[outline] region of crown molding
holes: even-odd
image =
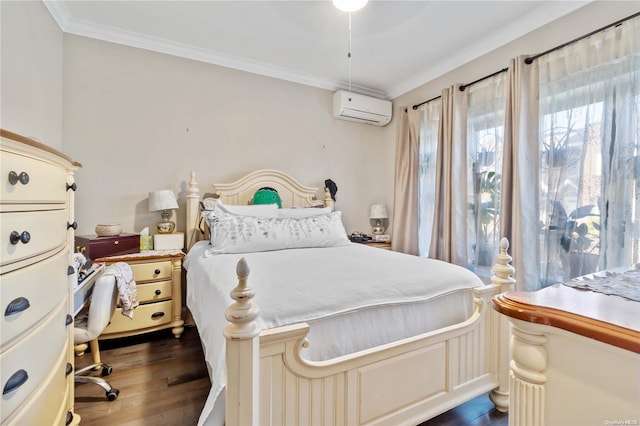
[[[251,60],[219,52],[199,48],[181,43],[102,25],[91,23],[73,18],[63,2],[43,0],[44,4],[62,31],[67,33],[90,38],[189,59],[269,77],[314,87],[333,91],[349,89],[349,85],[345,82],[324,78],[263,62]],[[380,98],[386,98],[385,93],[379,90],[352,84],[351,90],[355,92]]]
[[[349,87],[347,82],[329,79],[264,62],[255,61],[228,54],[195,47],[181,43],[97,24],[73,18],[63,2],[50,0],[42,1],[62,31],[67,33],[198,61],[309,86],[333,91],[346,90],[383,99],[394,99],[422,85],[519,38],[532,31],[580,8],[595,0],[563,1],[555,1],[522,19],[515,21],[473,44],[461,50],[432,66],[426,71],[405,80],[385,91],[353,84]]]

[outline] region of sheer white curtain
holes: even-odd
[[[543,56],[537,59],[539,70],[539,149],[540,249],[540,284],[545,285],[593,272],[638,263],[638,200],[640,169],[635,166],[640,144],[640,18],[635,18]]]
[[[494,263],[501,235],[500,226],[500,200],[505,120],[507,78],[506,73],[500,73],[466,88],[468,92],[466,120],[467,155],[466,161],[467,177],[466,187],[467,197],[467,267],[488,280],[492,273],[491,268]]]
[[[438,98],[419,107],[421,115],[419,159],[418,204],[419,213],[418,216],[418,234],[420,237],[418,241],[418,254],[421,256],[427,256],[429,252],[434,221],[434,202],[436,195],[436,169],[438,138],[438,131],[442,101]]]

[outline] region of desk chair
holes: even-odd
[[[117,304],[118,296],[118,292],[116,284],[116,278],[112,275],[103,275],[95,281],[88,314],[85,319],[77,318],[74,327],[74,345],[90,342],[92,349],[97,351],[97,338],[102,333],[109,323]],[[111,387],[107,381],[101,377],[90,376],[84,374],[92,370],[97,370],[101,369],[102,376],[110,375],[113,368],[101,362],[96,362],[75,372],[75,382],[86,383],[93,383],[98,385],[105,389],[107,398],[110,402],[118,398],[119,390]],[[99,359],[94,356],[94,360]]]

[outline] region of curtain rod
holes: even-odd
[[[433,98],[415,105],[413,105],[412,109],[415,110],[421,106],[427,103],[431,102],[440,98],[442,97],[440,95]]]
[[[508,71],[508,68],[504,68],[491,74],[476,80],[468,84],[459,86],[459,91],[464,91],[467,87],[475,84],[484,80],[492,77],[502,73]]]
[[[459,88],[460,91],[464,91],[467,87],[499,74],[508,70],[508,68],[503,68],[503,69],[481,78],[474,81],[465,85],[461,85]],[[425,104],[441,98],[441,96],[437,96],[433,98],[426,101],[424,101],[415,105],[413,105],[412,109],[416,110],[416,109]]]
[[[609,28],[617,26],[628,20],[632,19],[640,15],[640,12],[639,12],[632,15],[622,19],[586,34],[568,42],[555,47],[544,52],[530,57],[527,57],[524,62],[527,64],[532,64],[534,60],[542,56],[567,46],[583,39],[591,36],[597,33],[605,30]]]

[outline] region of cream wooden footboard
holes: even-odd
[[[507,252],[508,242],[503,238],[492,284],[475,290],[475,311],[467,321],[439,330],[324,362],[305,361],[300,354],[303,347],[313,343],[305,340],[310,326],[303,323],[258,332],[255,322],[259,311],[252,300],[255,293],[246,285],[250,270],[243,258],[237,265],[239,284],[230,295],[236,302],[227,309],[226,317],[230,324],[225,330],[227,355],[226,425],[415,425],[492,389],[492,399],[500,411],[507,411],[508,350],[504,336],[508,329],[506,323],[491,307],[491,298],[513,287],[513,272]]]

